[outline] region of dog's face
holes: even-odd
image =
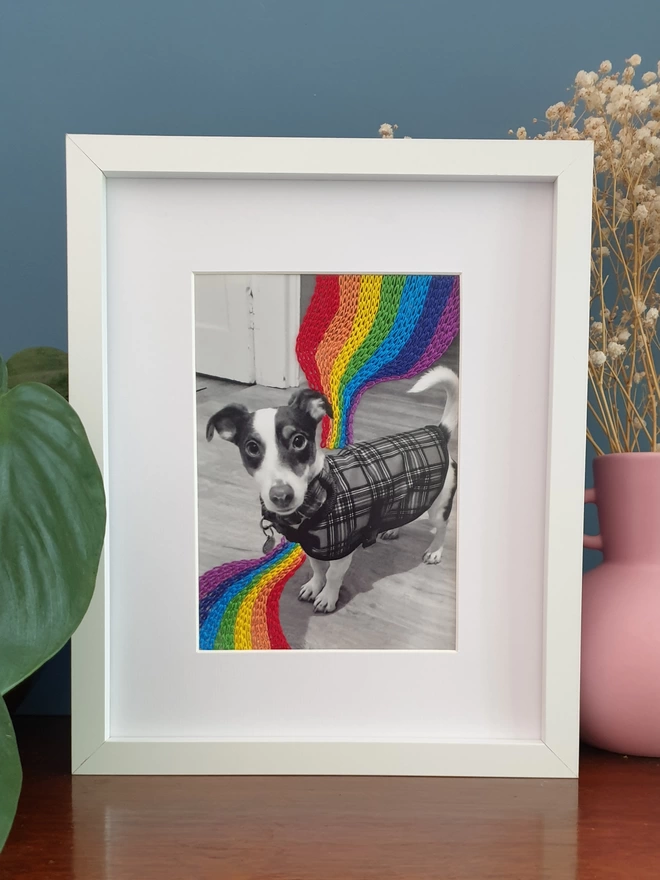
[[[286,406],[250,411],[241,404],[230,404],[211,417],[207,423],[206,436],[210,442],[216,431],[221,438],[235,444],[239,449],[244,467],[255,480],[265,507],[271,511],[285,515],[294,512],[303,502],[309,483],[319,472],[322,466],[322,456],[316,440],[317,429],[324,415],[332,416],[332,407],[324,395],[311,389],[302,389],[294,393]]]

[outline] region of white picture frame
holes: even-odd
[[[547,412],[547,448],[542,633],[540,736],[530,739],[387,736],[264,735],[232,737],[116,736],[111,729],[109,624],[113,587],[112,570],[113,534],[110,526],[93,601],[72,642],[72,770],[81,774],[320,774],[574,777],[578,775],[580,626],[590,247],[593,148],[589,142],[561,142],[206,138],[69,135],[66,142],[67,192],[70,401],[80,415],[108,486],[110,441],[108,400],[107,231],[106,188],[113,179],[292,180],[509,184],[543,183],[552,187],[551,302]]]

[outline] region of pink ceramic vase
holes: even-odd
[[[587,491],[585,501],[597,505],[601,535],[584,537],[584,547],[603,551],[603,562],[584,576],[583,603],[581,681],[581,731],[583,740],[600,748],[631,755],[660,756],[660,453],[624,453],[600,456],[593,463],[595,489]]]

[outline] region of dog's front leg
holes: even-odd
[[[326,565],[320,561],[308,556],[311,565],[313,577],[301,587],[298,598],[302,601],[311,601],[315,599],[323,589],[326,582]]]
[[[326,582],[324,587],[314,602],[314,608],[315,612],[324,613],[332,613],[335,609],[343,579],[351,563],[352,554],[350,554],[342,559],[330,561],[326,575]]]

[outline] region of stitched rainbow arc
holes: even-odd
[[[321,444],[332,449],[351,443],[354,413],[362,395],[370,387],[381,382],[413,377],[427,369],[446,351],[459,330],[459,279],[455,276],[346,275],[340,276],[317,276],[314,293],[299,330],[295,351],[310,387],[323,392],[332,403],[335,420],[324,419]],[[286,583],[306,558],[300,546],[283,541],[262,558],[228,563],[206,572],[199,580],[199,611],[200,649],[289,649],[279,618],[279,599]],[[259,511],[255,507],[255,524]]]

